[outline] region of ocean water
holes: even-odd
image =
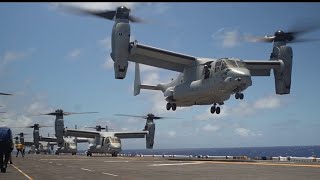
[[[281,156],[309,157],[313,156],[320,157],[320,145],[315,146],[288,146],[266,147],[249,147],[227,148],[196,148],[174,149],[140,149],[122,150],[121,154],[133,154],[156,155],[191,155],[195,156],[199,155],[222,156],[246,156],[251,158],[260,157],[274,157]]]

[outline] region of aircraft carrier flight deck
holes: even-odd
[[[57,155],[31,154],[26,154],[25,158],[12,156],[13,164],[7,166],[7,173],[0,173],[0,180],[31,180],[82,179],[89,179],[94,180],[106,179],[145,180],[172,180],[181,179],[185,180],[204,179],[212,180],[247,179],[261,180],[268,179],[288,179],[292,180],[295,179],[299,180],[304,179],[320,179],[320,162],[287,161],[269,160],[215,160],[208,158],[167,157],[133,156],[135,157],[123,156],[115,157],[100,155],[90,157],[83,155],[69,155],[65,154]]]

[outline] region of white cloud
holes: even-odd
[[[111,50],[111,38],[112,37],[108,36],[103,39],[98,41],[100,45],[102,45],[104,49],[108,51]]]
[[[3,64],[7,64],[14,61],[23,59],[31,55],[34,51],[34,49],[27,49],[29,50],[21,51],[6,51],[2,57],[0,57],[0,58],[3,63]]]
[[[280,100],[277,96],[273,95],[269,95],[271,96],[268,96],[264,98],[257,100],[254,104],[254,108],[259,109],[270,109],[279,107],[281,105]]]
[[[47,104],[42,102],[33,102],[32,104],[27,107],[25,113],[29,115],[39,115],[41,113],[51,112],[55,110],[54,109],[47,106]]]
[[[25,126],[34,124],[34,122],[31,118],[24,115],[20,115],[16,116],[9,115],[8,120],[5,121],[7,126],[10,127],[23,127]]]
[[[262,136],[262,134],[260,133],[256,133],[248,129],[242,128],[237,128],[234,130],[235,134],[239,135],[243,137],[254,136]]]
[[[139,64],[140,69],[140,73],[141,72],[153,71],[154,72],[159,71],[159,68],[155,67],[142,64]]]
[[[202,129],[205,131],[213,131],[214,132],[219,130],[220,128],[220,126],[208,124],[206,124]]]
[[[79,49],[74,49],[68,53],[68,57],[72,58],[76,58],[79,57],[79,56],[81,52],[81,50]]]
[[[176,136],[176,132],[174,131],[169,131],[168,134],[169,137],[175,137]]]
[[[129,129],[125,127],[123,127],[122,126],[121,131],[128,131]]]
[[[111,57],[108,57],[105,61],[103,65],[103,68],[107,69],[107,70],[115,68],[114,67],[114,62]]]
[[[167,12],[170,8],[168,5],[169,4],[163,3],[155,3],[154,12],[158,14],[162,14]]]
[[[213,32],[212,38],[218,42],[223,48],[232,48],[238,45],[240,42],[242,38],[242,36],[239,32],[238,30],[233,30],[235,29],[229,30],[226,29],[226,28],[222,28],[220,29],[214,33]]]
[[[60,5],[74,6],[79,7],[84,9],[95,10],[113,10],[120,6],[124,6],[128,8],[133,9],[141,3],[129,2],[76,2],[72,3],[52,3],[51,5],[53,9],[58,8],[59,8]]]
[[[149,73],[148,73],[144,75],[143,76],[144,79],[142,80],[142,84],[150,85],[154,85],[159,84],[160,80],[160,78],[159,73],[153,72]]]

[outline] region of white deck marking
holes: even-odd
[[[112,163],[117,162],[121,163],[119,162],[130,162],[128,161],[103,161],[106,162],[111,162]]]
[[[54,162],[50,162],[48,163],[52,163]]]
[[[60,165],[63,165],[58,163],[57,165],[62,166]]]
[[[202,164],[205,162],[191,162],[187,163],[177,163],[163,164],[153,164],[148,166],[172,166],[187,165],[193,165],[198,164]]]
[[[83,168],[80,168],[83,170],[93,172],[91,171],[95,171],[93,170]]]
[[[17,167],[12,164],[9,164],[12,166],[16,169],[26,177],[30,180],[33,180],[33,178],[32,178],[25,173]]]
[[[112,176],[119,176],[114,174],[102,172],[102,174],[104,174]]]

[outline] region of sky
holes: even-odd
[[[149,23],[131,23],[131,39],[147,45],[194,56],[211,58],[234,57],[246,60],[268,60],[272,49],[272,44],[245,42],[238,40],[244,35],[254,35],[259,36],[272,35],[278,30],[286,31],[293,27],[310,22],[320,24],[320,3],[168,3],[16,3],[0,3],[0,92],[13,93],[13,96],[0,96],[1,111],[8,112],[3,115],[0,124],[12,127],[14,134],[22,132],[31,134],[27,139],[31,140],[32,128],[15,128],[39,123],[40,125],[53,126],[55,117],[39,115],[41,113],[49,113],[59,108],[69,112],[83,112],[94,111],[100,113],[65,116],[65,126],[72,128],[77,125],[78,129],[89,129],[84,127],[99,125],[106,126],[115,131],[131,131],[143,130],[145,119],[114,116],[118,114],[145,115],[152,113],[158,116],[174,117],[179,119],[162,119],[156,121],[156,131],[154,149],[242,147],[320,145],[320,122],[318,117],[319,89],[319,53],[320,41],[288,44],[293,48],[293,62],[291,95],[276,95],[273,74],[269,77],[252,77],[253,85],[243,92],[245,97],[243,100],[237,100],[232,96],[224,104],[219,115],[210,113],[210,106],[195,106],[179,108],[175,111],[167,111],[165,99],[161,91],[142,90],[139,96],[133,96],[134,64],[130,62],[125,80],[114,79],[113,63],[110,56],[111,50],[110,40],[113,22],[89,16],[83,16],[72,14],[59,10],[59,4],[66,4],[96,10],[112,9],[124,5],[131,9],[131,14],[144,19]],[[146,66],[140,66],[142,83],[152,85],[168,81],[177,76],[177,72]],[[145,139],[122,139],[122,149],[145,149]],[[54,135],[54,127],[40,128],[40,135]],[[304,34],[305,38],[319,38],[320,29]],[[84,144],[78,147],[84,149],[88,146]]]

